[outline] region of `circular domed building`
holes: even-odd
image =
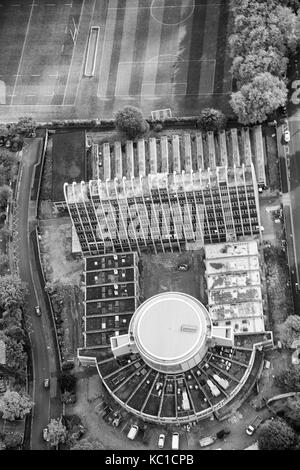
[[[204,306],[196,299],[187,294],[175,292],[169,292],[154,296],[144,302],[136,311],[132,317],[129,327],[129,340],[136,348],[142,358],[149,366],[158,371],[171,374],[186,371],[201,362],[208,349],[208,340],[211,336],[212,325],[208,312]]]

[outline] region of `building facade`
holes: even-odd
[[[260,229],[257,182],[252,162],[249,166],[219,167],[202,171],[174,173],[157,173],[130,179],[98,180],[64,185],[65,200],[84,256],[101,254],[111,252],[121,252],[149,250],[153,252],[180,251],[187,248],[198,248],[206,244],[236,241],[241,237],[259,235]]]

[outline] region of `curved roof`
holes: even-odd
[[[197,300],[187,294],[175,292],[169,292],[154,296],[143,303],[137,310],[131,320],[129,331],[133,336],[137,347],[143,357],[152,363],[165,366],[179,364],[190,359],[194,354],[198,353],[205,343],[210,321],[208,313],[204,306]]]

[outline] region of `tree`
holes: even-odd
[[[300,316],[296,315],[290,315],[285,321],[285,322],[278,326],[280,340],[282,343],[284,347],[289,348],[291,347],[294,340],[299,339],[300,339]]]
[[[8,202],[11,196],[12,192],[11,188],[7,185],[6,184],[1,187],[0,188],[0,210],[3,211],[5,210]]]
[[[284,450],[289,449],[295,444],[296,436],[293,430],[286,422],[278,418],[273,420],[268,420],[263,424],[259,430],[258,437],[258,446],[260,450]]]
[[[287,89],[283,81],[267,72],[257,75],[250,83],[244,84],[238,92],[232,93],[230,103],[233,110],[237,116],[240,123],[247,125],[249,124],[262,123],[267,119],[268,115],[275,111],[279,106],[283,106],[285,104],[287,97]]]
[[[197,122],[198,127],[203,131],[218,131],[225,128],[226,123],[226,118],[223,113],[219,110],[218,110],[211,108],[204,108],[201,112],[199,118]]]
[[[242,56],[237,56],[233,59],[233,63],[231,69],[233,75],[237,80],[243,84],[251,81],[258,73],[268,72],[279,77],[285,77],[287,69],[288,59],[271,46],[268,50],[259,50],[255,53],[250,53],[244,57]]]
[[[55,447],[58,448],[59,443],[62,443],[66,441],[67,437],[67,430],[65,426],[62,423],[61,419],[51,419],[50,423],[48,425],[48,437],[50,445]]]
[[[20,448],[23,442],[23,436],[21,433],[17,432],[7,432],[9,433],[5,434],[4,441],[7,450],[8,449],[15,449]]]
[[[71,450],[103,450],[104,446],[98,441],[97,440],[93,441],[86,438],[79,441],[72,447],[71,446]]]
[[[9,275],[0,276],[0,312],[10,309],[10,308],[21,307],[24,305],[25,299],[27,292],[26,286],[17,275],[11,274],[7,274]]]
[[[6,124],[0,124],[0,136],[2,136],[6,137],[8,134],[8,129]]]
[[[9,257],[6,253],[0,252],[0,273],[3,273],[8,269],[9,265]]]
[[[300,391],[300,367],[295,366],[291,366],[290,368],[283,370],[277,375],[276,380],[276,381],[280,387],[281,387],[288,392],[296,391]]]
[[[70,392],[74,391],[74,390],[76,386],[76,382],[77,380],[75,376],[67,373],[62,373],[60,376],[59,380],[61,389],[64,393],[64,391]]]
[[[3,414],[2,418],[11,421],[18,419],[23,419],[31,410],[34,404],[27,395],[23,394],[19,394],[19,393],[15,391],[7,390],[3,396],[0,400],[0,410]]]
[[[30,137],[35,135],[36,129],[36,123],[31,116],[24,116],[19,118],[19,120],[16,125],[16,130],[18,134],[22,134],[25,136]]]
[[[148,127],[147,123],[144,118],[142,112],[137,108],[131,106],[127,106],[122,109],[118,111],[115,116],[115,121],[117,129],[126,133],[127,137],[133,139],[138,136],[146,132]]]
[[[27,355],[24,350],[22,341],[19,342],[15,339],[8,336],[3,333],[5,332],[0,331],[0,339],[4,341],[6,348],[6,366],[10,368],[14,372],[16,372],[21,375],[24,375],[26,371],[27,359]]]

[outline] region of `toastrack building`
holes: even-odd
[[[214,306],[209,304],[209,310],[198,300],[184,293],[168,292],[151,297],[141,303],[139,257],[143,250],[154,253],[195,249],[212,244],[224,244],[219,249],[222,255],[233,252],[232,257],[246,253],[252,254],[240,260],[245,271],[259,265],[257,249],[239,246],[260,235],[260,224],[258,206],[258,189],[253,165],[251,161],[246,165],[218,166],[197,171],[165,173],[150,173],[131,178],[99,179],[64,185],[65,200],[85,259],[85,290],[84,345],[78,352],[78,358],[82,365],[95,365],[102,381],[108,392],[123,409],[146,421],[165,424],[181,424],[195,422],[212,414],[220,418],[245,397],[253,387],[263,359],[263,347],[272,346],[272,334],[264,330],[262,307],[256,306],[257,314],[255,335],[252,330],[254,315],[251,308],[244,309],[243,318],[239,319],[239,309],[232,294],[232,308],[235,312],[233,325],[220,311],[218,319],[210,317]],[[253,281],[257,284],[256,290],[260,290],[260,272]],[[223,262],[211,260],[209,264],[216,268]],[[223,294],[211,289],[211,297]],[[246,329],[244,315],[249,318]],[[235,244],[231,250],[229,244]]]
[[[65,200],[84,256],[115,252],[151,250],[155,253],[169,251],[180,251],[190,245],[190,249],[210,243],[216,243],[237,240],[241,237],[258,235],[260,230],[257,184],[253,164],[247,166],[219,167],[212,169],[169,174],[165,173],[148,174],[144,176],[101,181],[101,179],[64,185]]]

